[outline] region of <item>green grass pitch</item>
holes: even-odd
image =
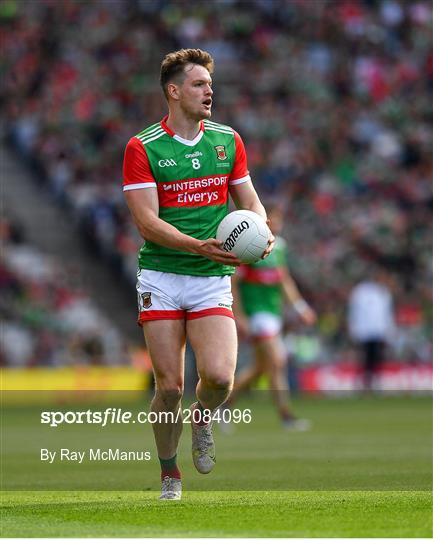
[[[28,413],[21,411],[18,418],[3,418],[2,435],[9,435],[17,446],[3,444],[2,467],[3,479],[1,537],[89,537],[431,537],[433,532],[432,511],[432,411],[430,397],[335,399],[303,399],[296,402],[297,412],[313,421],[313,430],[303,433],[284,432],[280,429],[273,409],[267,397],[259,396],[252,400],[248,398],[239,405],[252,408],[253,422],[249,425],[240,425],[233,435],[223,435],[216,427],[217,467],[210,475],[202,476],[193,470],[189,453],[189,426],[185,425],[179,457],[184,477],[184,495],[182,501],[158,501],[158,465],[155,458],[149,463],[103,464],[65,468],[46,465],[39,470],[28,458],[26,451],[40,428],[31,421]],[[73,433],[69,428],[61,432],[65,445],[72,445]],[[120,444],[123,448],[134,435],[119,431]],[[153,450],[150,428],[146,425],[144,432],[148,448]],[[23,440],[17,437],[24,431]]]

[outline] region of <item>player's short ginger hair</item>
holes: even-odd
[[[160,73],[160,83],[166,97],[168,99],[167,84],[176,80],[177,83],[181,83],[183,78],[185,75],[185,67],[189,64],[196,64],[205,67],[212,75],[214,66],[214,61],[211,55],[207,52],[200,49],[183,49],[167,54],[162,61]]]

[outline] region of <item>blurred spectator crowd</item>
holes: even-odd
[[[18,223],[3,216],[0,222],[0,237],[3,247],[0,263],[0,313],[2,321],[0,337],[0,365],[19,367],[72,365],[77,363],[92,365],[127,363],[127,353],[124,341],[119,333],[97,308],[89,297],[74,281],[73,268],[42,253],[26,242]]]
[[[87,239],[131,281],[135,281],[137,246],[141,244],[124,203],[121,185],[123,150],[130,137],[165,114],[165,105],[158,81],[160,60],[168,52],[185,46],[207,49],[215,59],[213,120],[235,127],[245,140],[253,182],[262,196],[280,200],[286,211],[285,235],[291,248],[290,268],[305,295],[319,313],[319,337],[303,335],[299,356],[317,354],[319,350],[343,354],[346,341],[345,308],[351,288],[365,276],[368,267],[376,263],[389,271],[399,332],[394,341],[397,358],[431,360],[430,336],[433,271],[431,252],[433,107],[433,3],[429,0],[245,0],[176,0],[61,0],[5,0],[0,7],[2,38],[2,85],[0,97],[7,137],[40,178],[48,183],[60,204],[76,216]]]

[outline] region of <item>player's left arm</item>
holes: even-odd
[[[281,268],[282,276],[281,286],[288,301],[292,306],[304,323],[308,325],[312,325],[317,321],[317,316],[315,312],[308,304],[302,296],[295,282],[287,269],[288,268]]]
[[[266,211],[259,198],[250,179],[248,181],[240,184],[236,184],[229,187],[230,194],[237,209],[249,210],[257,213],[264,219],[269,227],[269,221],[267,217]],[[270,235],[267,248],[263,254],[262,258],[266,258],[271,252],[275,243],[275,239],[272,233],[270,231]]]
[[[242,140],[237,132],[234,132],[235,144],[235,159],[229,182],[229,189],[230,195],[237,209],[249,210],[257,213],[269,224],[265,208],[261,202],[251,180],[247,165],[246,151]],[[275,239],[271,232],[267,248],[264,253],[262,259],[270,254],[274,246]]]
[[[267,216],[266,211],[258,196],[256,191],[250,179],[244,183],[233,185],[229,187],[230,195],[237,209],[250,210],[257,213],[267,222]]]

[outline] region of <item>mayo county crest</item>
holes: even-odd
[[[226,150],[224,145],[218,145],[214,147],[216,151],[218,160],[226,160],[227,158]]]
[[[143,309],[147,309],[151,307],[152,305],[151,296],[151,292],[145,292],[140,295],[140,300],[141,308]]]

